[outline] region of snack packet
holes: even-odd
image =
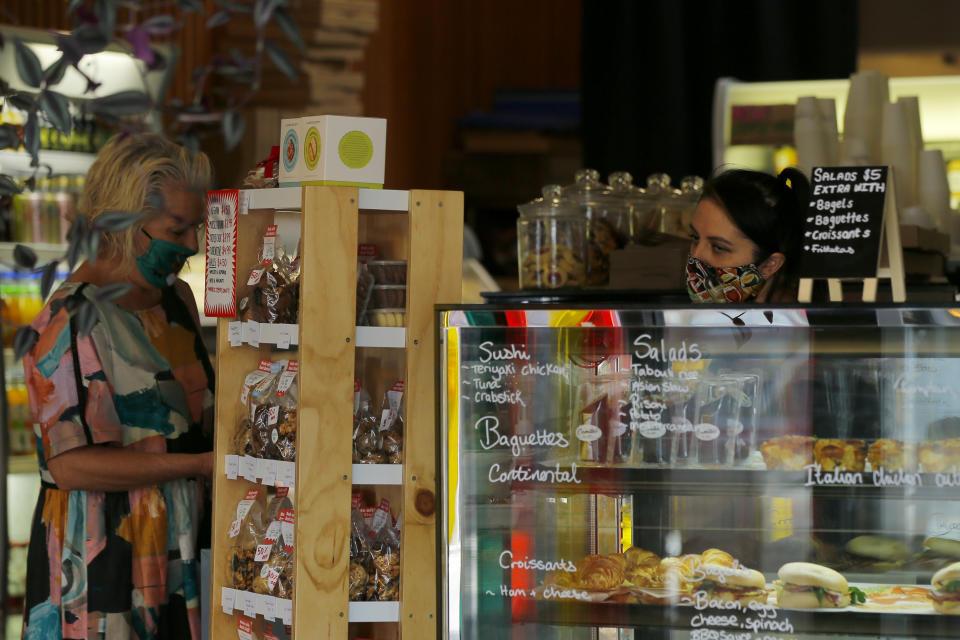
[[[262,542],[267,528],[265,521],[265,493],[260,489],[251,489],[238,504],[235,520],[231,523],[228,535],[232,543],[228,568],[230,574],[227,583],[236,589],[248,591],[252,589],[256,571],[255,557],[257,548]]]
[[[372,526],[369,533],[371,540],[371,557],[374,570],[374,599],[382,601],[392,601],[399,600],[400,548],[399,538],[396,533],[390,511],[390,504],[389,500],[384,499],[376,510]]]
[[[277,241],[277,225],[270,225],[266,230],[259,253],[259,265],[251,270],[246,285],[253,287],[250,296],[241,301],[242,319],[271,324],[278,323],[295,324],[298,320],[299,296],[299,260],[286,255]]]
[[[386,462],[386,457],[381,450],[382,446],[382,441],[377,421],[372,412],[369,401],[361,399],[359,410],[354,418],[353,447],[353,462],[358,463],[382,463]]]
[[[252,388],[249,395],[249,410],[252,449],[256,457],[277,460],[294,461],[296,452],[297,406],[298,387],[297,383],[298,361],[292,360],[271,364],[271,372]]]
[[[397,381],[386,393],[381,405],[381,417],[379,427],[381,438],[381,447],[388,463],[393,464],[399,464],[403,461],[401,456],[403,441],[403,403],[404,385],[403,381]]]

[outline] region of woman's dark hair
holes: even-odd
[[[798,169],[786,168],[776,177],[766,173],[741,169],[728,170],[713,177],[705,183],[702,197],[711,199],[723,208],[737,226],[757,247],[754,259],[758,264],[775,252],[784,253],[785,262],[776,275],[772,293],[796,285],[802,241],[802,218],[808,205],[810,188],[807,178]]]

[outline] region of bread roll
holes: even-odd
[[[761,453],[768,469],[779,470],[802,470],[804,466],[811,464],[813,460],[813,448],[814,438],[806,436],[788,435],[775,438],[761,444]]]
[[[861,440],[818,439],[814,444],[814,461],[821,466],[824,471],[833,471],[837,468],[851,472],[859,472],[864,470],[867,452],[865,442]]]

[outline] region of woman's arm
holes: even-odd
[[[174,479],[194,477],[211,478],[213,470],[213,452],[196,454],[152,453],[107,446],[82,446],[48,459],[47,464],[57,486],[62,490],[121,491],[156,485]]]

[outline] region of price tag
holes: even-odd
[[[273,486],[277,483],[279,462],[274,460],[262,460],[261,470],[262,484],[269,486]]]
[[[261,594],[256,594],[256,603],[257,613],[266,617],[265,614],[267,606],[267,603],[266,603],[268,596]]]
[[[239,518],[231,523],[231,525],[228,534],[230,538],[235,538],[239,533],[241,528],[242,522]]]
[[[282,396],[289,390],[297,375],[298,371],[298,360],[291,360],[288,363],[284,371],[279,378],[277,388],[277,395]]]
[[[263,240],[262,264],[268,264],[275,259],[275,253],[277,226],[275,225],[271,225],[267,227]]]
[[[274,596],[264,595],[263,598],[263,617],[267,620],[275,620],[277,617],[277,600]]]
[[[244,327],[244,336],[245,342],[255,347],[260,347],[260,324],[253,320],[248,320]]]
[[[278,599],[278,612],[283,623],[283,624],[288,625],[292,624],[292,600],[286,599]]]
[[[239,321],[231,321],[228,325],[228,339],[231,347],[237,347],[242,345],[243,341],[243,323]]]
[[[268,412],[268,426],[272,426],[278,423],[280,406],[274,405],[269,407]]]
[[[237,632],[240,640],[253,640],[253,621],[242,617],[238,619]],[[254,617],[255,614],[250,616],[250,617]]]
[[[288,327],[284,327],[279,330],[277,342],[277,347],[280,349],[289,349],[291,342],[291,331]]]
[[[222,587],[221,592],[221,606],[224,613],[229,615],[233,615],[235,601],[236,599],[236,592],[233,588]]]
[[[239,215],[246,215],[249,213],[250,199],[251,195],[249,191],[245,190],[239,190],[239,194],[238,198],[239,204]]]
[[[241,607],[245,616],[252,618],[255,618],[257,614],[257,601],[256,594],[244,591],[239,592],[241,603]]]
[[[295,463],[285,461],[281,461],[278,466],[277,486],[294,487],[295,485]]]
[[[295,514],[293,510],[280,510],[279,515],[281,526],[281,534],[284,546],[291,549],[294,545],[295,523]]]
[[[258,268],[251,271],[247,283],[248,286],[253,286],[259,283],[266,270],[262,268]]]
[[[237,479],[239,467],[239,456],[231,454],[225,456],[224,472],[227,478],[233,480]]]
[[[281,532],[281,521],[278,519],[270,523],[264,535],[265,543],[271,544],[275,542],[279,539]]]
[[[261,544],[257,546],[254,560],[257,562],[265,562],[269,560],[272,549],[273,544]]]
[[[257,468],[258,464],[257,459],[245,454],[239,461],[239,474],[245,479],[252,482],[256,482],[257,478]]]

